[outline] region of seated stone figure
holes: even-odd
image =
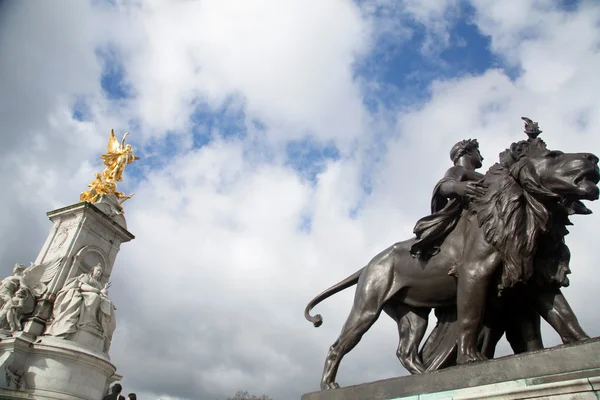
[[[108,351],[116,323],[114,313],[115,308],[112,303],[107,297],[107,292],[110,284],[102,285],[99,281],[103,271],[101,265],[95,265],[90,272],[71,279],[65,285],[57,294],[53,310],[53,320],[47,330],[46,335],[71,339],[75,333],[84,328],[98,332],[104,336],[104,352]]]

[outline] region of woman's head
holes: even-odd
[[[91,275],[94,279],[98,280],[101,278],[103,271],[102,265],[98,264],[97,265],[93,267],[91,271]]]

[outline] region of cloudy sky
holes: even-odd
[[[303,319],[303,308],[314,295],[357,270],[381,249],[410,236],[415,221],[427,213],[432,187],[450,164],[448,150],[457,140],[478,137],[487,169],[510,143],[523,138],[521,116],[539,121],[547,145],[567,151],[600,151],[600,5],[597,1],[537,0],[134,0],[44,1],[0,0],[0,185],[2,189],[0,227],[2,274],[7,276],[13,263],[34,261],[51,227],[44,212],[75,203],[97,170],[111,127],[120,135],[130,130],[129,140],[142,159],[129,166],[120,189],[137,194],[125,204],[128,227],[137,239],[122,246],[112,276],[111,296],[118,308],[118,323],[111,352],[126,389],[150,398],[215,400],[241,389],[286,400],[317,389],[326,352],[337,336],[351,305],[353,290],[343,292],[317,307],[325,322],[319,330]],[[575,217],[568,243],[572,251],[572,285],[564,291],[589,335],[600,336],[596,310],[600,280],[593,251],[598,246],[599,205],[592,202],[593,215]],[[385,314],[340,366],[339,384],[348,385],[407,374],[395,357],[397,338],[395,323]],[[557,335],[545,327],[545,345],[559,344]]]

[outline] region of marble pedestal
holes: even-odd
[[[123,211],[114,195],[105,195],[96,203],[80,202],[47,213],[53,225],[46,241],[38,255],[35,265],[44,269],[39,281],[46,289],[38,299],[34,311],[23,320],[23,330],[11,336],[10,332],[0,332],[0,398],[99,400],[105,395],[109,385],[122,377],[115,374],[116,367],[111,363],[108,353],[113,331],[106,328],[97,320],[98,328],[88,324],[77,325],[77,329],[66,338],[50,336],[46,331],[53,321],[53,308],[58,295],[68,282],[90,272],[97,264],[104,270],[98,284],[103,285],[109,281],[120,245],[134,239],[134,235],[128,231]]]
[[[21,335],[16,337],[4,338],[0,341],[0,352],[3,356],[5,365],[10,365],[11,371],[14,377],[7,380],[0,391],[0,397],[15,398],[19,396],[23,398],[47,400],[51,399],[100,400],[106,392],[107,383],[115,373],[116,369],[106,354],[91,350],[72,341],[51,337],[43,337],[36,340],[26,335]]]
[[[600,337],[571,345],[564,345],[525,354],[503,357],[485,362],[453,367],[439,371],[417,375],[395,378],[327,391],[309,393],[302,396],[302,400],[400,400],[485,399],[506,400],[513,399],[598,400],[600,396]]]

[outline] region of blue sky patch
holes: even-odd
[[[86,121],[91,121],[92,119],[91,113],[89,105],[84,96],[76,96],[73,106],[72,111],[72,118],[76,120],[81,122]]]
[[[462,75],[466,73],[475,74],[482,74],[491,67],[497,66],[500,67],[500,61],[491,51],[491,42],[490,37],[482,35],[476,25],[472,22],[475,11],[469,4],[464,4],[461,10],[462,18],[456,22],[451,33],[451,46],[443,50],[440,56],[446,64],[448,73],[452,73],[455,76]]]
[[[286,154],[287,158],[285,164],[295,170],[303,178],[308,180],[313,183],[316,183],[316,176],[324,170],[327,162],[338,160],[340,156],[339,150],[332,144],[323,145],[316,142],[309,138],[306,139],[291,141],[286,145]]]
[[[300,215],[300,220],[297,228],[299,232],[306,234],[310,234],[312,229],[312,216],[307,213]]]
[[[102,61],[103,69],[101,79],[101,86],[108,99],[113,100],[122,100],[132,96],[132,88],[125,78],[125,71],[116,47],[112,45],[108,45],[97,49],[96,54]]]
[[[394,109],[410,104],[423,103],[430,98],[429,87],[434,80],[453,78],[467,74],[481,74],[490,67],[501,66],[500,61],[490,50],[490,38],[481,34],[476,26],[471,22],[475,11],[469,4],[462,4],[459,13],[460,18],[451,18],[450,22],[454,21],[449,32],[450,38],[447,46],[431,53],[423,52],[423,46],[432,34],[421,24],[408,18],[404,23],[412,32],[410,39],[391,40],[381,39],[372,54],[357,64],[355,69],[356,75],[368,82],[377,82],[368,86],[365,104],[371,111],[377,111],[380,107]]]
[[[140,160],[130,165],[133,167],[137,164],[136,168],[131,169],[132,175],[138,169],[140,174],[150,169],[161,169],[178,157],[190,150],[189,142],[189,138],[180,132],[167,132],[166,136],[159,139],[155,139],[150,142],[139,152]]]
[[[558,0],[557,3],[558,8],[563,11],[571,12],[575,12],[581,4],[583,2],[580,0]]]
[[[193,136],[193,148],[199,148],[209,143],[217,135],[223,138],[234,138],[241,139],[245,138],[247,134],[245,108],[245,103],[241,97],[236,95],[232,95],[221,105],[216,109],[211,107],[205,103],[199,102],[194,112],[190,118],[191,127]],[[254,122],[255,126],[259,121]]]

